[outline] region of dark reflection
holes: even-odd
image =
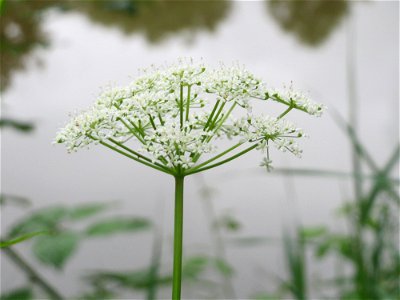
[[[7,88],[10,82],[10,78],[15,71],[24,69],[26,58],[38,45],[43,45],[47,44],[47,39],[40,26],[43,10],[50,6],[54,2],[46,1],[5,1],[2,8],[0,22],[1,26],[0,33],[1,42],[0,47],[1,80],[0,89],[3,90]]]
[[[10,79],[15,71],[24,69],[28,57],[37,46],[50,43],[41,27],[44,11],[49,8],[58,8],[61,12],[77,11],[88,17],[91,21],[103,25],[117,28],[126,34],[143,33],[149,42],[155,43],[160,41],[166,36],[186,30],[191,33],[189,37],[193,38],[195,33],[200,30],[214,31],[219,23],[226,17],[230,7],[230,1],[169,1],[165,0],[151,1],[123,0],[84,1],[66,0],[42,0],[38,1],[28,0],[5,0],[1,13],[1,84],[0,88],[3,92],[9,85]]]
[[[179,32],[185,29],[190,30],[191,35],[199,30],[203,30],[214,31],[220,21],[225,18],[229,10],[230,2],[226,1],[169,1],[165,0],[151,1],[124,0],[120,1],[115,1],[108,0],[104,1],[88,1],[70,2],[70,7],[83,13],[89,17],[94,22],[109,26],[113,26],[120,29],[126,34],[139,33],[143,33],[149,42],[158,42],[170,34]]]
[[[317,0],[313,1],[293,0],[284,1],[278,0],[272,0],[267,2],[269,12],[272,16],[284,30],[294,34],[302,43],[313,46],[316,46],[322,43],[331,33],[345,15],[348,9],[348,4],[346,0],[337,0],[333,1],[329,0]]]

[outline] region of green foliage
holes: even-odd
[[[199,277],[205,270],[209,262],[208,258],[205,256],[195,256],[186,259],[183,261],[182,272],[182,276],[184,280],[197,280]]]
[[[231,265],[229,265],[226,261],[221,259],[215,258],[212,262],[215,267],[216,270],[222,275],[226,277],[230,277],[233,276],[234,272],[234,271]]]
[[[33,232],[25,234],[17,238],[12,239],[4,241],[0,241],[0,248],[7,247],[11,246],[32,238],[36,236],[44,234],[48,234],[48,232],[46,231],[41,231],[37,232]]]
[[[193,256],[188,258],[183,261],[182,271],[182,275],[184,280],[195,280],[193,281],[199,280],[202,274],[209,268],[213,269],[222,275],[226,277],[231,277],[234,273],[234,271],[227,261],[219,258],[216,258],[204,255]]]
[[[323,236],[323,235],[327,233],[328,229],[324,226],[319,226],[315,227],[305,228],[300,228],[299,231],[299,235],[304,239],[312,239]]]
[[[61,206],[51,207],[42,209],[28,216],[18,223],[12,227],[9,236],[13,237],[29,233],[33,231],[53,231],[57,229],[57,225],[63,220],[67,213],[67,209]]]
[[[244,236],[240,237],[234,238],[228,241],[229,244],[235,246],[243,246],[247,247],[252,246],[258,246],[263,245],[276,243],[280,241],[279,239],[260,236]]]
[[[1,246],[9,246],[37,235],[47,233],[48,235],[39,237],[35,239],[32,247],[33,255],[41,262],[46,265],[51,266],[57,269],[62,269],[68,260],[74,254],[78,247],[80,242],[86,237],[99,236],[107,236],[123,232],[134,232],[150,228],[151,222],[144,218],[130,217],[121,218],[117,217],[99,219],[82,232],[72,227],[74,223],[86,220],[97,215],[111,207],[111,205],[106,203],[93,202],[68,208],[63,206],[55,206],[41,209],[32,213],[15,224],[11,229],[8,236],[12,238],[2,242]]]
[[[259,293],[253,296],[252,299],[257,300],[275,300],[280,299],[275,295],[263,292],[261,293]]]
[[[34,212],[23,219],[12,227],[9,234],[12,237],[28,233],[34,231],[51,231],[55,232],[59,231],[63,222],[73,222],[80,221],[98,214],[104,211],[110,207],[110,205],[105,203],[89,203],[69,208],[62,206],[56,206],[44,208]]]
[[[135,217],[113,217],[113,218],[102,220],[91,225],[86,229],[86,234],[89,236],[104,236],[111,235],[117,233],[139,231],[148,229],[151,227],[151,223],[148,219]]]
[[[334,279],[334,283],[338,290],[338,298],[345,299],[398,299],[400,292],[398,281],[400,270],[400,260],[398,240],[399,195],[396,189],[397,180],[393,180],[390,176],[393,169],[398,163],[400,151],[400,147],[396,145],[395,149],[385,165],[380,169],[372,157],[358,139],[353,130],[348,124],[344,128],[348,134],[355,150],[358,155],[373,172],[372,179],[366,191],[361,189],[358,193],[359,198],[351,202],[346,202],[339,210],[340,216],[345,218],[348,224],[349,233],[337,232],[321,227],[309,228],[301,232],[304,242],[314,249],[316,257],[323,259],[330,255],[334,255],[351,266],[353,273],[349,276],[342,276]],[[364,176],[356,176],[355,180],[362,180]]]
[[[68,217],[73,220],[79,220],[94,216],[95,215],[104,211],[111,206],[107,203],[87,203],[72,208],[69,210]]]
[[[215,223],[215,226],[228,231],[234,232],[238,231],[241,227],[241,225],[239,221],[231,215],[229,214],[224,214],[226,215],[222,215]]]
[[[38,238],[34,241],[33,248],[33,252],[37,259],[43,263],[54,267],[58,269],[61,269],[77,248],[80,238],[79,234],[69,231],[65,231],[53,236],[45,236]]]
[[[289,275],[289,280],[283,283],[283,287],[287,289],[295,299],[299,300],[303,300],[307,299],[307,290],[306,267],[306,262],[303,235],[304,230],[299,230],[295,238],[290,237],[287,233],[284,236],[284,244],[285,258],[288,271]]]
[[[0,205],[13,204],[14,204],[25,207],[31,205],[31,202],[27,199],[26,198],[14,195],[4,194],[0,194]]]
[[[20,288],[12,291],[0,297],[0,300],[32,300],[34,299],[32,291],[30,288],[27,288],[23,287],[25,288]]]
[[[22,132],[31,132],[34,128],[33,124],[27,122],[23,122],[12,119],[5,118],[1,118],[0,121],[0,127],[1,129],[5,128],[9,128]]]
[[[99,271],[86,277],[92,284],[92,285],[105,287],[111,284],[117,285],[124,288],[129,289],[139,290],[148,289],[155,281],[157,285],[167,285],[171,283],[172,277],[168,276],[154,278],[149,268],[145,270],[125,272],[111,271]]]

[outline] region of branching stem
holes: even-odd
[[[221,153],[210,159],[192,168],[191,168],[190,172],[191,172],[205,166],[213,161],[214,161],[219,158],[232,151],[243,144],[243,143],[240,142],[231,147]]]
[[[214,164],[207,166],[206,167],[197,169],[192,171],[193,170],[188,170],[188,172],[184,175],[189,175],[201,172],[215,167],[219,166],[228,162],[252,150],[258,146],[258,143],[257,143],[234,155],[226,159]]]
[[[153,164],[138,158],[135,156],[129,154],[113,146],[102,141],[99,141],[99,143],[123,155],[136,161],[152,168],[168,174],[173,175],[173,173],[169,170],[159,167]]]

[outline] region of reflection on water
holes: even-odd
[[[51,3],[44,1],[6,1],[3,5],[0,21],[1,25],[0,33],[1,43],[0,60],[1,58],[1,80],[0,89],[5,90],[8,86],[10,82],[10,78],[15,71],[24,69],[26,59],[38,45],[45,45],[48,41],[43,31],[41,30],[40,23],[42,19],[42,13]]]
[[[283,30],[293,33],[302,43],[312,46],[316,46],[326,40],[330,34],[340,22],[346,13],[348,8],[348,4],[346,0],[328,1],[303,1],[299,0],[291,1],[272,0],[267,2],[268,10],[272,16],[277,22]]]
[[[201,30],[214,31],[220,21],[225,18],[231,5],[229,1],[147,1],[129,0],[113,1],[109,0],[101,1],[71,1],[67,0],[37,1],[10,1],[5,1],[1,17],[1,90],[5,90],[8,86],[13,73],[24,68],[27,58],[38,45],[46,45],[50,41],[41,28],[44,10],[54,7],[59,8],[64,12],[75,11],[82,13],[95,23],[117,28],[126,34],[141,33],[152,43],[159,42],[168,35],[190,29],[190,38],[193,39],[195,33]]]
[[[170,34],[179,32],[185,29],[191,30],[191,34],[199,30],[203,30],[214,31],[219,22],[225,18],[229,10],[230,2],[225,1],[146,1],[124,0],[126,1],[104,1],[70,2],[69,7],[83,13],[89,17],[91,21],[107,26],[111,26],[121,29],[125,34],[142,33],[151,42],[158,42]]]
[[[187,30],[191,33],[189,37],[193,39],[196,32],[200,30],[214,31],[219,23],[226,18],[230,10],[231,5],[230,1],[147,1],[129,0],[113,1],[109,0],[101,1],[84,1],[54,0],[52,1],[5,1],[1,19],[1,90],[5,90],[10,82],[10,78],[15,71],[24,68],[27,56],[38,46],[48,44],[49,40],[41,28],[44,10],[53,7],[61,8],[64,12],[77,11],[85,15],[94,23],[117,28],[126,34],[141,33],[152,43],[158,42],[169,35]],[[340,22],[347,11],[349,5],[345,0],[331,1],[285,1],[273,0],[266,2],[269,12],[273,18],[284,30],[295,34],[301,42],[308,45],[315,46],[323,42]]]

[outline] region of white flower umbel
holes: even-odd
[[[271,171],[270,146],[274,145],[277,149],[290,152],[298,156],[302,153],[295,140],[304,136],[302,130],[282,118],[292,110],[296,109],[319,117],[325,108],[321,105],[313,102],[305,95],[293,90],[292,86],[281,91],[269,89],[266,83],[239,65],[227,66],[222,65],[218,68],[211,68],[202,63],[196,63],[189,59],[181,59],[175,64],[158,68],[153,66],[143,71],[141,75],[127,87],[109,88],[103,91],[91,108],[73,118],[57,135],[55,142],[64,143],[70,152],[87,147],[92,144],[100,144],[136,161],[152,168],[174,176],[176,184],[175,195],[175,221],[173,299],[180,299],[182,243],[183,193],[184,176],[204,171],[226,163],[254,149],[263,152],[266,156],[261,164]],[[275,101],[284,105],[283,113],[276,117],[253,113],[251,108],[254,101]],[[230,147],[219,152],[215,138],[235,140]],[[246,117],[235,118],[234,112],[244,109]]]

